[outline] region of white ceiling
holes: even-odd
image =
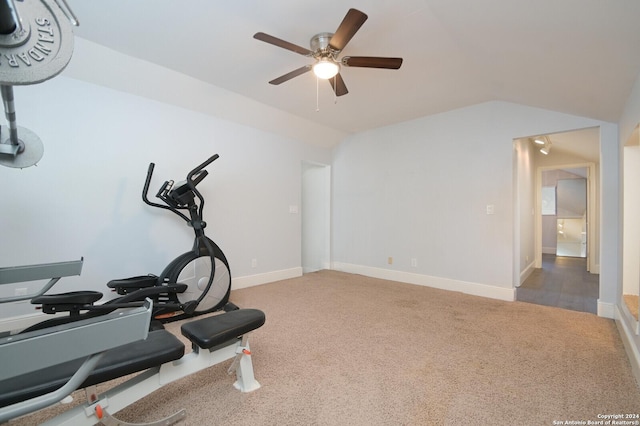
[[[352,133],[491,100],[503,100],[613,122],[618,121],[634,82],[640,71],[640,0],[415,0],[389,1],[377,0],[327,1],[275,0],[266,1],[158,0],[67,0],[81,23],[74,32],[78,36],[132,56],[164,66],[332,128]],[[334,32],[350,6],[367,13],[369,18],[340,55],[404,57],[401,70],[343,68],[342,74],[350,93],[335,100],[328,82],[320,81],[319,111],[316,111],[316,81],[311,72],[277,86],[269,85],[268,81],[311,62],[308,58],[251,38],[255,32],[261,31],[307,48],[310,38],[317,32]]]

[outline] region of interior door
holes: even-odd
[[[576,179],[561,179],[557,181],[556,205],[557,209],[557,249],[556,253],[558,256],[587,257],[587,180],[583,178]]]

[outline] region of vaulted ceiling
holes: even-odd
[[[82,24],[74,31],[77,36],[132,56],[172,69],[332,128],[352,133],[491,100],[508,101],[617,123],[640,68],[640,2],[636,0],[406,0],[398,1],[364,0],[315,2],[295,0],[248,1],[174,0],[67,0]],[[343,68],[341,72],[350,94],[336,98],[327,82],[321,80],[317,91],[314,73],[307,73],[277,86],[268,84],[270,80],[312,62],[309,58],[254,39],[253,34],[260,31],[308,48],[309,39],[319,32],[334,32],[350,7],[366,12],[368,19],[342,52],[346,55],[403,57],[404,62],[400,70]]]

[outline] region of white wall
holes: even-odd
[[[622,290],[621,284],[616,295],[617,308],[616,311],[616,322],[619,328],[637,380],[640,382],[640,327],[637,321],[630,316],[623,307],[621,298]],[[633,133],[640,121],[640,75],[638,75],[623,112],[619,125],[620,132],[618,149],[620,153],[624,146],[634,133]],[[625,253],[620,258],[620,271],[622,268],[623,256],[625,263],[625,269],[630,268],[637,270],[640,266],[640,259],[636,258],[632,258],[633,253]],[[633,172],[628,176],[625,171],[623,186],[632,188],[637,187],[638,182],[634,180],[635,176]],[[628,200],[627,196],[632,196],[629,192],[625,192],[625,206],[628,202],[636,204],[638,200]],[[630,239],[635,232],[632,226],[629,230]],[[628,165],[626,155],[623,164]],[[627,230],[625,226],[624,231],[625,237],[627,237]]]
[[[601,145],[616,147],[618,138],[614,124],[503,102],[489,102],[351,136],[334,150],[333,258],[336,268],[494,297],[513,299],[514,275],[514,237],[513,140],[520,137],[598,126],[605,129]],[[602,279],[604,286],[617,284],[616,257],[607,259],[610,275]],[[605,207],[617,229],[617,202]],[[615,291],[604,291],[604,303],[612,304],[615,300]],[[606,244],[616,248],[618,235],[614,234]],[[495,214],[487,215],[487,205],[493,205]],[[392,266],[386,262],[389,256],[395,258]],[[417,259],[416,267],[411,267],[411,258]]]
[[[615,306],[620,297],[622,276],[621,277],[622,265],[622,182],[621,175],[622,171],[620,153],[618,126],[610,125],[602,125],[600,131],[601,140],[600,149],[600,183],[601,187],[600,202],[600,296],[598,302],[598,314],[612,319],[615,315]]]
[[[623,146],[631,136],[634,130],[640,121],[640,73],[636,80],[628,99],[619,122],[620,136],[620,142]]]
[[[151,188],[153,196],[165,179],[182,180],[195,165],[217,152],[221,157],[209,167],[210,175],[198,186],[206,199],[205,214],[208,235],[219,244],[228,257],[235,286],[263,282],[282,276],[300,275],[301,271],[300,240],[300,216],[289,212],[289,205],[300,205],[301,181],[301,160],[330,163],[331,150],[290,136],[252,127],[199,111],[169,104],[78,80],[62,75],[42,84],[15,88],[18,124],[38,133],[45,146],[45,154],[38,166],[22,170],[0,167],[0,179],[3,183],[0,258],[1,267],[86,258],[82,276],[63,280],[55,288],[60,291],[83,289],[105,290],[108,279],[158,272],[175,256],[191,248],[194,233],[184,222],[168,212],[145,206],[140,196],[148,165],[151,161],[157,164]],[[160,78],[146,67],[147,80],[139,80],[141,87],[155,82],[157,91],[184,82],[184,77],[159,68]],[[189,80],[194,89],[186,94],[197,104],[205,103],[201,97],[217,93],[203,83]],[[283,116],[276,124],[286,128],[289,119],[295,123],[297,118]],[[139,78],[135,62],[128,64],[132,78]],[[5,305],[1,317],[20,314]],[[102,78],[100,67],[96,65],[92,70]],[[0,290],[12,294],[11,285]],[[257,259],[257,267],[251,267],[251,259]],[[73,61],[82,60],[82,55],[75,55]],[[130,59],[119,57],[120,64]]]
[[[75,36],[75,47],[72,60],[64,71],[63,75],[173,105],[200,112],[271,133],[279,134],[287,138],[329,148],[338,143],[345,137],[345,133],[306,120],[213,85],[205,84],[196,79],[133,57],[125,55]]]
[[[640,292],[640,267],[639,263],[640,257],[640,192],[638,186],[640,182],[640,146],[634,145],[624,147],[624,214],[623,257],[623,294],[638,295]]]
[[[514,277],[514,283],[519,287],[534,270],[535,252],[535,169],[534,152],[528,137],[514,141],[514,154],[516,181],[516,187],[514,205],[516,225],[514,238],[518,243],[513,245],[516,252],[519,247],[519,256],[515,259],[517,263],[515,269],[518,275]]]

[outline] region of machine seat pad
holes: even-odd
[[[265,323],[265,313],[256,309],[239,309],[183,324],[180,329],[183,335],[203,349],[209,349],[233,339],[260,327]]]
[[[31,301],[32,304],[54,305],[90,305],[104,297],[102,293],[97,291],[74,291],[70,292],[55,294],[47,294],[34,297]]]
[[[184,345],[176,336],[165,330],[157,330],[149,332],[147,339],[130,343],[110,350],[101,358],[95,369],[80,387],[81,388],[97,384],[129,374],[146,370],[179,359],[184,355],[185,349]],[[83,358],[49,368],[36,371],[0,382],[0,407],[2,407],[51,392],[63,386],[77,370],[85,359]]]
[[[142,276],[139,276],[122,279],[117,279],[109,281],[106,285],[110,288],[138,288],[155,286],[158,280],[158,277],[154,275],[146,275]]]

